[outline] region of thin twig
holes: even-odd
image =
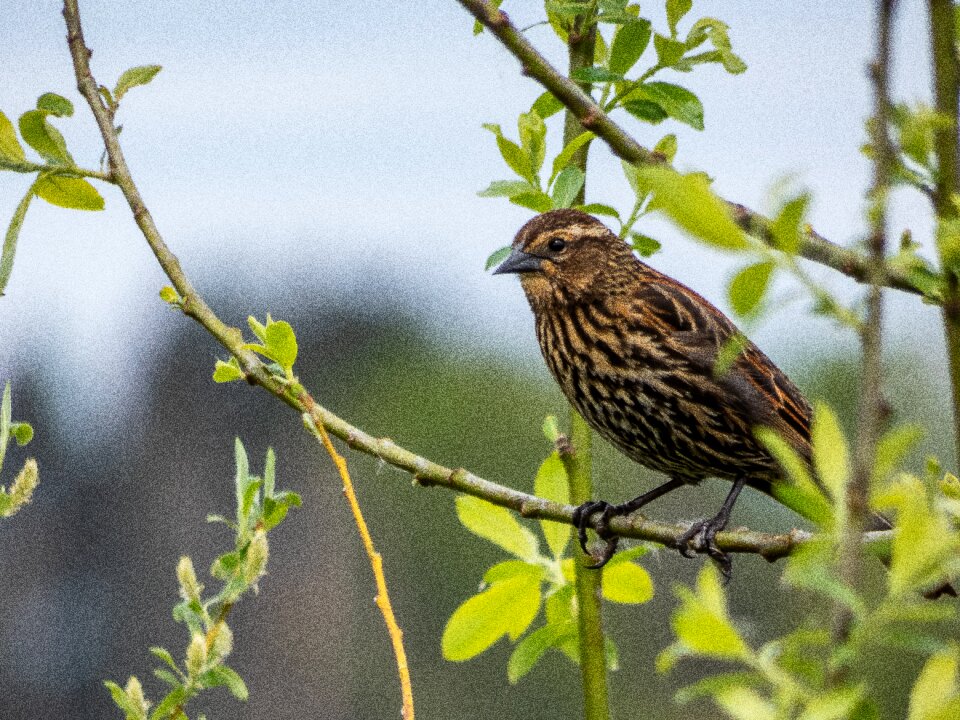
[[[593,132],[607,143],[614,154],[626,161],[642,165],[665,163],[664,157],[646,148],[609,117],[597,103],[573,81],[566,77],[550,64],[512,23],[507,15],[485,0],[457,0],[460,4],[488,29],[520,62],[523,74],[532,77],[555,96],[579,121],[582,127]],[[808,227],[804,231],[798,253],[807,259],[829,267],[860,282],[867,283],[873,274],[871,259],[867,254],[837,245]],[[771,239],[769,219],[743,205],[726,201],[734,218],[745,231],[765,242]],[[881,285],[916,294],[924,294],[907,273],[893,267],[883,267]]]
[[[412,689],[407,658],[403,644],[403,633],[396,620],[392,607],[383,570],[382,557],[376,550],[367,525],[363,516],[344,457],[337,452],[323,426],[314,423],[310,415],[305,413],[303,417],[306,424],[321,440],[327,452],[333,461],[343,482],[343,491],[349,503],[351,510],[374,574],[377,591],[375,601],[384,618],[391,641],[397,665],[403,701],[402,716],[403,720],[414,720],[414,710]]]

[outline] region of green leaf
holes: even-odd
[[[23,422],[11,423],[10,429],[11,435],[16,439],[18,446],[23,446],[29,443],[34,438],[34,429],[29,423]]]
[[[773,261],[765,261],[749,265],[739,271],[731,281],[729,287],[729,299],[734,312],[741,316],[749,315],[758,308],[768,288],[772,273],[776,266]]]
[[[74,107],[71,101],[66,98],[55,93],[45,93],[38,98],[36,105],[37,109],[45,112],[56,117],[69,117],[73,115]]]
[[[441,642],[443,657],[451,661],[465,661],[481,653],[506,634],[514,639],[520,636],[535,618],[540,606],[540,583],[524,576],[518,576],[495,584],[486,590],[469,598],[455,610],[445,627]]]
[[[544,578],[545,570],[543,566],[529,563],[519,559],[512,559],[497,563],[489,568],[482,577],[485,584],[491,585],[518,577],[523,576],[533,581],[541,582]]]
[[[553,198],[538,190],[536,191],[521,193],[512,197],[509,199],[512,204],[527,208],[539,213],[547,212],[553,208]]]
[[[773,483],[773,496],[787,507],[824,528],[830,527],[833,521],[833,513],[832,506],[814,482],[807,468],[806,463],[792,446],[775,431],[769,428],[760,427],[755,430],[755,434],[786,473],[786,482]]]
[[[537,473],[534,484],[534,492],[537,496],[563,504],[569,503],[569,486],[566,469],[558,452],[554,451],[542,463]],[[554,557],[561,558],[568,544],[572,529],[570,524],[541,520],[540,523],[547,545]]]
[[[666,11],[668,23],[672,36],[676,36],[678,22],[692,9],[692,0],[666,0]]]
[[[511,197],[526,192],[537,191],[537,189],[528,182],[520,180],[517,181],[507,180],[501,181],[494,181],[484,190],[477,193],[479,197]]]
[[[73,159],[67,150],[65,141],[59,131],[47,121],[47,112],[40,110],[32,110],[21,115],[18,122],[22,139],[46,160],[59,164],[74,165]]]
[[[671,39],[657,33],[654,36],[654,45],[658,60],[658,65],[662,67],[671,67],[677,64],[681,60],[687,49],[685,43],[677,40]]]
[[[586,83],[618,82],[624,80],[623,75],[605,68],[596,66],[591,66],[578,69],[569,76],[574,80],[579,82]]]
[[[658,141],[654,147],[654,152],[665,157],[667,161],[672,163],[676,155],[677,149],[677,139],[676,135],[671,133],[666,135]]]
[[[850,609],[856,618],[862,617],[865,611],[864,603],[854,590],[835,575],[836,559],[833,544],[828,536],[818,536],[802,545],[789,555],[784,576],[786,583],[794,587],[810,590]]]
[[[114,99],[117,103],[131,88],[148,84],[161,70],[162,66],[157,65],[133,66],[122,73],[115,86],[113,92]]]
[[[591,141],[596,136],[592,132],[586,131],[573,138],[555,158],[552,165],[552,170],[548,185],[552,184],[557,176],[570,162],[574,154],[582,147]]]
[[[575,206],[575,208],[583,212],[590,214],[607,216],[615,218],[619,221],[620,217],[619,212],[614,208],[608,205],[597,203],[588,203],[590,204]]]
[[[267,323],[265,334],[265,342],[270,351],[269,357],[279,364],[289,372],[295,362],[298,352],[298,347],[295,334],[290,324],[285,321],[275,321]]]
[[[200,681],[204,686],[209,687],[226,686],[236,699],[247,702],[249,694],[247,687],[241,677],[232,669],[224,665],[220,665],[209,670],[200,677]]]
[[[531,170],[531,160],[529,155],[517,144],[503,136],[500,126],[493,124],[484,124],[483,127],[494,134],[502,157],[509,167],[519,176],[527,180],[532,184],[537,184]]]
[[[23,149],[18,140],[12,124],[5,114],[0,111],[0,162],[5,160],[15,163],[21,163],[25,161],[25,155]]]
[[[522,148],[529,158],[531,174],[536,177],[543,164],[545,157],[545,145],[546,127],[541,116],[535,112],[521,113],[518,119],[518,130]]]
[[[508,245],[500,248],[492,253],[487,259],[483,270],[488,271],[502,262],[508,257],[512,250],[512,246]]]
[[[696,95],[681,86],[664,82],[649,82],[640,85],[623,98],[624,107],[629,102],[639,100],[651,101],[660,107],[671,117],[700,131],[704,130],[704,111],[702,103]]]
[[[631,115],[644,122],[655,125],[666,119],[670,115],[659,104],[651,100],[639,99],[624,101],[621,106]]]
[[[650,257],[662,248],[662,244],[654,238],[638,232],[632,231],[629,233],[631,247],[640,255],[644,257]]]
[[[231,357],[229,361],[225,362],[221,360],[216,361],[213,377],[214,382],[219,383],[226,383],[242,379],[244,375],[235,357]]]
[[[649,43],[651,35],[651,26],[649,21],[644,19],[635,19],[627,22],[619,27],[614,36],[610,51],[610,56],[608,66],[611,72],[622,76],[632,69],[642,55]]]
[[[649,574],[644,568],[632,562],[621,562],[614,565],[608,565],[602,576],[602,595],[608,601],[625,604],[640,604],[649,601],[654,596],[654,587]]]
[[[157,668],[153,670],[154,676],[172,687],[177,687],[183,684],[183,680],[174,673],[164,668]]]
[[[244,447],[239,437],[235,437],[235,493],[237,513],[237,520],[242,522],[243,518],[242,509],[246,490],[251,481],[249,474],[249,461]]]
[[[754,689],[740,685],[735,685],[718,690],[715,695],[717,704],[734,720],[774,720],[778,717],[776,708],[773,704]]]
[[[786,202],[770,226],[771,236],[774,247],[790,254],[796,254],[800,247],[803,235],[802,223],[810,200],[809,194],[804,193]]]
[[[18,239],[28,209],[34,195],[34,188],[32,185],[18,204],[6,233],[2,250],[0,254],[0,297],[4,294],[6,286],[12,273]]]
[[[559,112],[564,108],[563,104],[551,92],[547,91],[538,97],[531,107],[531,111],[539,115],[542,119],[546,119]]]
[[[727,614],[726,601],[717,570],[708,563],[699,574],[695,593],[686,588],[678,588],[681,605],[674,614],[671,623],[678,640],[677,650],[682,654],[695,653],[719,659],[736,660],[747,660],[750,656],[750,650],[732,624]]]
[[[508,661],[507,669],[508,679],[511,684],[515,684],[531,670],[549,648],[557,645],[565,639],[577,637],[577,628],[573,623],[557,624],[549,623],[533,631],[518,642]]]
[[[847,720],[863,697],[863,687],[841,687],[817,695],[810,701],[798,720]]]
[[[847,443],[835,414],[829,406],[821,401],[814,404],[814,414],[811,426],[812,456],[813,464],[819,479],[835,498],[840,499],[844,498],[850,471],[848,449]],[[844,505],[842,500],[837,503],[838,508]]]
[[[554,208],[569,208],[573,203],[584,184],[585,180],[585,175],[581,169],[574,165],[567,165],[560,173],[557,177],[553,187],[553,194],[552,199]]]
[[[635,169],[637,188],[642,192],[651,192],[655,195],[648,208],[661,210],[673,219],[675,223],[695,237],[711,245],[725,249],[738,250],[747,249],[749,245],[742,230],[734,221],[726,204],[713,193],[706,178],[700,174],[681,175],[671,168],[659,166],[646,166]]]
[[[150,716],[151,720],[167,720],[175,708],[187,699],[187,690],[183,687],[177,687],[172,689],[154,709]]]
[[[911,691],[908,720],[937,720],[948,717],[943,714],[943,709],[952,701],[956,703],[958,691],[957,677],[958,673],[958,654],[955,647],[948,650],[943,650],[931,656],[922,669]]]
[[[542,431],[546,440],[551,444],[555,444],[560,438],[562,434],[559,428],[556,416],[554,415],[547,415],[544,420],[542,427]]]
[[[116,705],[126,714],[128,718],[137,718],[141,710],[127,694],[125,690],[116,683],[111,681],[104,681],[105,687],[109,690]]]
[[[266,340],[266,327],[258,321],[252,316],[248,316],[248,325],[255,336],[263,342]],[[268,321],[269,323],[269,316]]]
[[[36,195],[51,204],[70,209],[94,211],[104,210],[104,200],[95,187],[85,180],[81,178],[68,177],[59,175],[41,174],[33,185],[33,189]]]
[[[178,673],[179,669],[171,653],[162,647],[154,646],[149,649],[150,653],[168,665],[172,669]]]
[[[493,543],[522,560],[535,561],[539,556],[537,540],[532,532],[520,524],[509,510],[472,496],[462,495],[456,498],[456,510],[461,523],[471,532]]]
[[[163,286],[159,292],[159,296],[161,300],[169,304],[180,304],[181,299],[177,291],[172,286]]]
[[[906,424],[891,429],[882,436],[877,444],[874,469],[874,477],[876,481],[881,482],[885,480],[900,467],[907,456],[923,437],[924,431],[921,426],[914,424]]]

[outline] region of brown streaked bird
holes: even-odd
[[[773,428],[809,462],[811,406],[791,380],[755,345],[744,339],[742,350],[725,373],[714,373],[719,351],[740,332],[722,312],[689,288],[640,261],[625,242],[595,218],[573,209],[549,211],[530,220],[517,234],[510,254],[494,273],[517,273],[535,317],[537,337],[547,366],[573,406],[596,432],[633,460],[670,478],[667,482],[621,505],[594,500],[578,507],[574,518],[582,548],[586,550],[586,529],[594,513],[599,513],[596,526],[606,545],[595,567],[603,566],[616,551],[617,537],[608,530],[609,518],[630,513],[674,489],[712,477],[730,480],[734,484],[717,515],[693,524],[676,545],[684,555],[706,551],[729,578],[730,558],[716,546],[715,535],[725,527],[744,484],[768,493],[781,476],[779,466],[753,434],[757,425]]]

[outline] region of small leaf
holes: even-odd
[[[566,469],[558,452],[553,451],[541,465],[537,473],[534,484],[534,493],[541,498],[565,504],[569,503],[569,486]],[[562,557],[570,538],[572,527],[568,524],[542,520],[540,523],[547,545],[554,557],[558,558]]]
[[[958,689],[958,654],[955,647],[932,655],[922,669],[911,691],[908,720],[933,720],[947,717],[942,711],[951,701],[956,705]]]
[[[874,469],[874,478],[878,481],[884,481],[899,467],[910,452],[923,437],[924,431],[921,426],[914,424],[906,424],[887,431],[880,439],[877,445]]]
[[[771,237],[774,247],[790,254],[794,254],[799,250],[802,239],[802,224],[810,199],[809,194],[804,193],[786,202],[770,226]]]
[[[179,669],[171,653],[162,647],[154,646],[149,649],[150,653],[168,665],[172,670],[179,672]]]
[[[537,114],[543,119],[550,117],[563,109],[563,105],[551,92],[547,91],[540,95],[531,107],[531,111]]]
[[[571,140],[555,158],[552,165],[552,170],[548,185],[552,184],[557,176],[570,162],[574,154],[582,147],[588,143],[595,137],[594,133],[588,131],[580,134]]]
[[[668,113],[657,103],[651,100],[641,99],[635,99],[623,102],[622,107],[633,116],[642,121],[654,125],[658,124],[669,117]]]
[[[549,443],[554,444],[559,440],[562,434],[559,428],[556,416],[554,415],[549,415],[545,417],[542,429],[544,436]]]
[[[73,115],[74,107],[71,101],[66,98],[55,93],[45,93],[38,98],[36,108],[56,117],[69,117]]]
[[[573,80],[584,83],[620,82],[624,80],[622,73],[613,72],[605,68],[594,66],[589,66],[577,70],[570,76]]]
[[[517,144],[503,136],[500,126],[493,124],[484,124],[483,127],[494,134],[502,157],[509,167],[518,175],[535,185],[535,179],[531,171],[531,165],[530,156]]]
[[[47,121],[47,112],[40,110],[32,110],[21,115],[18,122],[22,139],[46,160],[59,164],[73,165],[73,160],[66,148],[66,144],[60,132]]]
[[[23,422],[16,422],[11,424],[10,428],[10,432],[17,442],[18,446],[23,446],[29,443],[34,438],[34,429],[29,423]]]
[[[19,235],[28,209],[34,195],[34,189],[32,185],[18,204],[6,232],[2,249],[0,253],[0,297],[3,295],[12,272]]]
[[[187,696],[186,689],[181,686],[172,689],[154,709],[150,716],[151,720],[166,720],[171,714],[176,707],[186,700]]]
[[[686,44],[677,40],[671,39],[657,33],[654,37],[654,44],[658,60],[658,65],[662,67],[671,67],[677,64],[686,52]]]
[[[726,204],[713,193],[706,178],[699,174],[682,175],[670,168],[659,166],[647,166],[635,169],[637,188],[642,192],[652,192],[654,197],[649,206],[651,210],[661,210],[670,216],[674,222],[693,236],[719,248],[737,250],[745,249],[749,246],[742,230],[734,221]]]
[[[502,262],[508,257],[512,250],[512,246],[508,245],[500,248],[492,253],[487,259],[483,270],[488,271]]]
[[[608,66],[610,71],[615,74],[624,75],[633,67],[642,55],[649,43],[651,35],[651,26],[649,21],[644,19],[635,19],[627,22],[619,27],[613,39]]]
[[[662,244],[655,239],[639,232],[631,231],[629,235],[631,247],[640,255],[644,257],[650,257],[662,248]]]
[[[834,498],[844,498],[846,485],[849,479],[850,468],[847,442],[839,425],[839,421],[831,408],[823,402],[817,402],[814,407],[814,414],[811,426],[812,453],[813,463],[818,477]],[[841,500],[837,507],[845,505]]]
[[[170,286],[164,286],[159,293],[160,299],[169,304],[177,304],[181,302],[181,298],[175,289]]]
[[[776,707],[768,700],[763,697],[754,689],[737,684],[724,687],[715,693],[717,704],[734,720],[774,720],[778,717]]]
[[[731,305],[735,313],[741,316],[749,315],[757,309],[767,290],[775,265],[773,261],[765,261],[750,265],[740,270],[731,281],[729,287],[729,297]]]
[[[511,684],[515,684],[531,670],[549,648],[558,645],[562,640],[577,636],[577,627],[572,623],[559,624],[549,623],[528,634],[516,646],[508,662],[507,669],[508,679]]]
[[[749,650],[727,616],[725,598],[716,569],[710,564],[704,566],[698,577],[696,595],[685,588],[680,588],[681,607],[673,616],[672,625],[681,645],[692,652],[720,659],[746,659],[749,655]]]
[[[616,218],[618,221],[620,218],[619,212],[614,208],[608,205],[597,203],[592,203],[575,207],[576,209],[589,214],[602,215]]]
[[[94,211],[104,210],[104,200],[95,187],[85,180],[81,178],[68,177],[59,175],[41,174],[34,184],[33,189],[37,196],[54,205],[70,209]]]
[[[163,66],[155,65],[144,65],[130,68],[123,72],[117,82],[113,91],[115,102],[119,102],[122,97],[133,87],[145,85],[152,81],[155,76],[160,72]]]
[[[477,193],[478,197],[511,197],[524,192],[534,192],[538,190],[527,181],[517,180],[519,181],[494,181],[484,190]]]
[[[602,593],[604,598],[612,602],[627,604],[640,604],[649,601],[654,596],[654,588],[649,573],[642,567],[632,562],[621,562],[607,567],[602,576]]]
[[[456,498],[456,510],[461,523],[473,533],[495,544],[523,560],[535,561],[539,555],[536,538],[531,531],[521,525],[509,510],[471,496],[462,495]]]
[[[531,564],[522,560],[512,559],[497,563],[489,568],[482,577],[485,584],[491,585],[521,576],[526,577],[532,581],[540,582],[544,579],[545,569],[542,565]]]
[[[516,205],[527,208],[539,213],[547,212],[553,208],[553,201],[551,197],[540,191],[529,192],[521,193],[510,198],[510,202]]]
[[[573,203],[584,184],[585,180],[585,175],[581,169],[573,165],[567,165],[560,173],[557,177],[553,187],[553,208],[569,208]]]
[[[23,149],[18,140],[12,124],[8,118],[0,111],[0,163],[4,160],[15,163],[21,163],[25,161],[25,155]]]
[[[529,158],[531,174],[536,177],[543,164],[545,156],[545,146],[546,127],[541,116],[534,112],[520,114],[518,118],[518,130],[522,148]]]
[[[531,581],[528,577],[520,576],[494,584],[486,590],[469,598],[455,610],[445,627],[441,642],[443,657],[451,661],[465,661],[481,653],[506,634],[514,638],[522,634],[536,616],[540,605],[540,583]]]
[[[668,23],[672,36],[676,36],[678,22],[692,9],[692,0],[666,0],[666,11]]]
[[[696,95],[681,86],[664,82],[649,82],[640,85],[623,98],[624,105],[632,100],[644,100],[651,101],[664,110],[669,116],[698,130],[704,130],[704,111],[702,103]]]
[[[677,151],[677,139],[676,135],[671,133],[666,135],[658,141],[654,147],[654,152],[664,156],[668,162],[673,162]]]
[[[226,686],[236,699],[243,701],[248,701],[249,693],[245,683],[236,671],[224,665],[220,665],[213,668],[202,675],[200,679],[201,683],[207,687]]]
[[[265,342],[266,334],[266,327],[262,324],[253,316],[248,316],[248,325],[255,336],[263,342]]]
[[[268,356],[289,372],[295,362],[298,352],[296,336],[290,324],[285,321],[269,322],[266,328],[264,341],[272,353]]]
[[[214,382],[219,383],[226,383],[242,379],[244,375],[235,357],[231,357],[229,361],[225,362],[221,360],[216,361],[213,377]]]

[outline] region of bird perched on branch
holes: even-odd
[[[757,425],[775,429],[809,464],[811,407],[797,387],[761,350],[741,336],[731,320],[700,295],[637,259],[628,245],[599,221],[577,210],[561,209],[536,216],[517,233],[511,253],[494,273],[517,273],[535,317],[537,337],[547,365],[569,401],[593,429],[631,459],[670,478],[667,482],[621,505],[592,500],[577,508],[574,519],[582,549],[586,552],[586,529],[595,513],[597,532],[607,543],[594,567],[602,567],[616,551],[617,539],[607,525],[613,516],[625,515],[678,488],[712,476],[732,481],[733,486],[716,516],[695,523],[675,543],[681,553],[707,552],[729,578],[730,557],[716,546],[715,534],[724,528],[744,485],[769,493],[782,474],[776,462],[753,434]],[[721,351],[732,341],[739,351],[727,368],[717,367]]]

